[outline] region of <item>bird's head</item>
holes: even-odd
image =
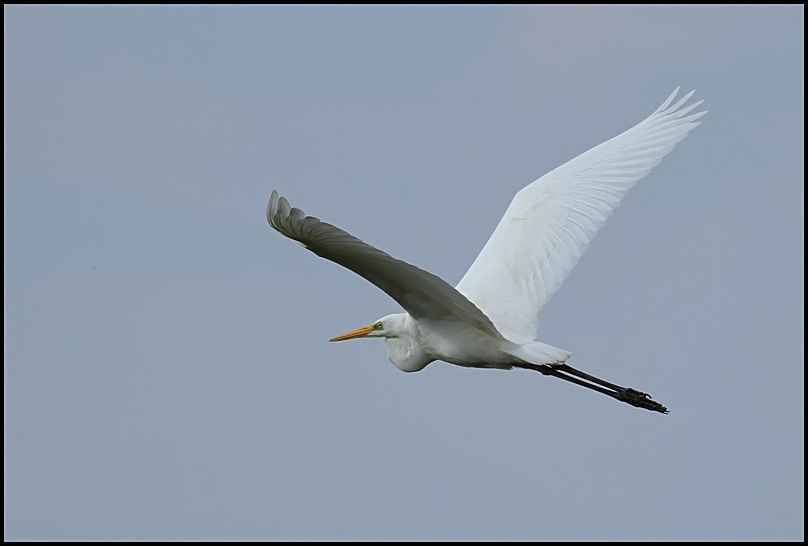
[[[407,313],[403,314],[394,314],[381,318],[369,325],[335,337],[329,340],[333,342],[361,338],[384,338],[389,359],[396,367],[406,372],[418,372],[435,359],[426,353],[422,344],[419,340],[419,330],[415,322]]]
[[[369,325],[356,329],[328,340],[333,342],[359,338],[372,337],[382,337],[386,338],[397,337],[401,332],[404,326],[404,318],[406,315],[400,314],[395,315],[389,315],[378,320]]]

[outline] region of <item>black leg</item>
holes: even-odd
[[[537,371],[545,375],[550,375],[581,386],[588,388],[637,407],[666,414],[670,412],[664,406],[652,400],[648,394],[629,388],[622,387],[582,372],[565,364],[557,366],[541,365],[526,363],[517,363],[512,366]]]

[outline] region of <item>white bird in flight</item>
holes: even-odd
[[[534,370],[586,387],[638,407],[668,414],[668,410],[645,393],[601,380],[565,364],[572,353],[537,340],[538,314],[568,276],[596,234],[626,194],[642,178],[646,176],[697,124],[706,111],[691,113],[703,100],[685,106],[693,91],[673,104],[678,88],[654,113],[627,131],[595,147],[536,180],[518,192],[483,249],[456,288],[431,273],[393,257],[338,228],[294,208],[273,189],[266,212],[270,226],[320,256],[348,268],[380,288],[405,309],[406,313],[390,314],[360,328],[329,340],[336,341],[367,337],[384,337],[390,361],[405,373],[419,371],[437,359],[464,367],[509,369],[516,367]]]

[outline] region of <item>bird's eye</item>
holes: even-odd
[[[383,329],[383,325],[381,321],[374,323],[372,327],[373,327],[374,330],[379,330]]]

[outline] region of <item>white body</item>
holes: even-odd
[[[520,345],[499,336],[495,336],[468,328],[456,321],[437,321],[429,318],[415,319],[407,313],[389,315],[379,320],[385,328],[358,337],[384,337],[389,359],[401,370],[407,372],[420,371],[432,361],[441,360],[461,366],[510,369],[516,358],[533,364],[559,364],[565,362],[571,353],[537,341]]]

